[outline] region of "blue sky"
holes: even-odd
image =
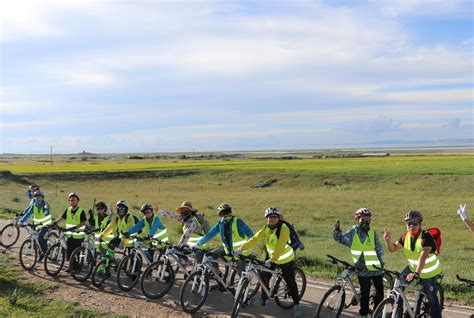
[[[406,141],[473,138],[473,6],[471,1],[387,1],[140,1],[17,0],[0,2],[0,69],[1,91],[0,153],[48,153],[51,145],[56,153],[95,152],[141,152],[288,149],[308,148],[339,144],[347,145],[397,140]]]

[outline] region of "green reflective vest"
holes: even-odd
[[[238,218],[236,217],[232,217],[231,232],[231,236],[232,250],[234,251],[240,248],[246,241],[245,237],[240,236],[239,232],[238,231],[237,222]],[[226,253],[226,254],[230,254],[230,252],[228,249],[227,245],[223,242],[223,246]],[[248,255],[248,251],[244,252],[244,255]]]
[[[365,264],[368,270],[373,271],[378,270],[373,266],[381,267],[381,263],[376,253],[375,246],[375,233],[373,230],[369,230],[368,234],[363,244],[362,243],[356,229],[353,230],[355,231],[351,248],[351,252],[353,257],[354,264],[356,264],[362,254],[364,255]]]
[[[158,217],[154,213],[153,218],[151,224],[146,220],[145,216],[143,220],[144,222],[144,234],[146,235],[150,235],[150,234],[155,222],[157,221]],[[165,242],[169,240],[167,233],[167,229],[163,229],[158,229],[158,232],[154,234],[152,238],[156,240],[160,240],[160,241]],[[159,244],[157,241],[153,241],[152,244],[158,248],[163,247],[163,244]]]
[[[265,227],[266,249],[268,254],[270,258],[272,257],[276,246],[278,241],[278,238],[276,234],[276,229],[271,229],[267,226]],[[294,252],[291,246],[290,246],[287,241],[283,252],[275,262],[277,264],[284,264],[294,260],[295,256]],[[283,224],[280,226],[285,227],[289,230],[286,224]]]
[[[51,214],[45,215],[43,206],[41,209],[36,205],[34,205],[33,208],[32,219],[33,217],[33,223],[35,226],[36,231],[40,231],[43,227],[50,225],[52,222],[52,218]]]
[[[108,243],[114,238],[114,234],[110,234],[102,238],[103,243],[102,241],[101,243],[99,239],[100,234],[96,232],[95,237],[95,244],[96,248],[101,247],[105,249],[109,247],[108,246],[107,243]],[[102,222],[99,223],[99,217],[98,215],[94,215],[95,229],[101,228],[99,229],[103,230],[107,227],[110,217],[108,215],[103,218]]]
[[[201,226],[199,220],[194,216],[193,215],[192,219],[197,225],[198,226],[191,234],[191,235],[188,240],[185,244],[190,247],[192,247],[197,244],[198,241],[204,236],[201,232],[200,230]],[[188,227],[187,223],[183,223],[182,228],[183,233],[185,233]],[[203,249],[207,248],[207,243],[203,245],[198,247],[198,249]]]
[[[422,239],[422,231],[416,239],[414,252],[411,249],[411,236],[408,231],[405,236],[404,247],[404,252],[406,259],[407,257],[409,267],[412,272],[415,272],[417,267],[419,263],[419,259],[421,255],[423,247],[421,243]],[[424,266],[420,274],[421,279],[426,279],[431,278],[437,276],[441,272],[441,268],[439,260],[435,253],[430,253],[427,258]]]
[[[81,218],[81,214],[86,212],[81,208],[79,207],[73,215],[72,211],[72,207],[68,207],[67,211],[66,212],[66,229],[65,233],[66,237],[70,238],[79,239],[83,239],[85,236],[85,225],[82,226],[72,231],[68,230],[69,229],[77,226],[81,223],[80,218]]]
[[[131,237],[128,239],[123,236],[123,233],[128,231],[128,229],[135,225],[135,218],[130,214],[128,213],[122,218],[117,217],[117,227],[118,237],[122,239],[124,243],[125,247],[132,247],[134,244],[134,238],[139,233],[135,233],[129,236]],[[132,222],[129,222],[131,218]]]

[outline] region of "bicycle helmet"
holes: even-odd
[[[231,206],[227,203],[223,203],[218,207],[217,211],[219,215],[223,214],[227,214],[232,212]]]
[[[371,211],[367,208],[362,208],[358,209],[355,213],[355,216],[367,216],[371,217]]]
[[[280,210],[278,208],[274,207],[268,207],[265,211],[265,216],[266,218],[270,216],[271,215],[275,215],[275,214],[279,216],[280,216]]]
[[[415,210],[411,210],[407,212],[405,216],[405,221],[413,220],[414,219],[418,219],[420,223],[421,222],[423,221],[423,217],[421,212]]]
[[[43,192],[39,190],[35,191],[34,194],[35,198],[37,196],[43,196],[44,199],[45,195],[44,192]]]
[[[128,202],[124,200],[119,200],[118,202],[117,200],[116,207],[123,206],[127,208],[128,211],[129,205],[128,207]]]
[[[99,209],[103,208],[106,212],[108,209],[108,208],[105,202],[100,201],[98,202],[97,202],[95,206],[97,208],[95,209]]]
[[[75,192],[71,192],[68,196],[68,200],[69,199],[72,197],[76,197],[79,201],[80,199],[79,195]]]
[[[149,210],[153,211],[153,208],[151,204],[146,203],[144,204],[143,204],[141,208],[141,212],[144,213]]]

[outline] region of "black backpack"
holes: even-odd
[[[295,251],[298,249],[304,250],[304,246],[299,237],[293,225],[288,222],[284,221],[280,221],[277,228],[276,233],[277,238],[279,238],[281,230],[282,225],[285,224],[289,228],[290,234],[290,240],[289,244],[293,249]]]

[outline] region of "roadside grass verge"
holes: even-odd
[[[31,283],[20,278],[21,271],[18,267],[8,264],[12,261],[12,257],[2,256],[0,259],[0,305],[2,317],[105,317],[105,315],[95,310],[81,308],[77,304],[54,300],[52,301],[43,299],[41,295],[56,287],[53,287]]]

